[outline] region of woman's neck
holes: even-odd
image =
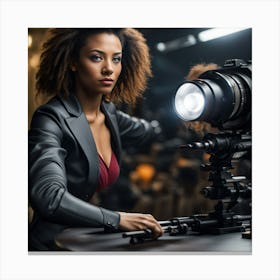
[[[77,90],[76,93],[76,95],[81,105],[85,115],[89,123],[90,123],[94,122],[97,117],[99,116],[101,111],[100,110],[102,99],[102,94],[97,94],[93,95],[87,94],[82,91]]]

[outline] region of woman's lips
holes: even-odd
[[[107,86],[108,86],[112,85],[114,81],[111,79],[104,79],[100,80],[101,84]]]

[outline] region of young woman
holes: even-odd
[[[37,109],[33,116],[29,133],[29,199],[34,212],[34,216],[29,228],[29,250],[56,250],[55,236],[65,228],[74,226],[105,227],[127,231],[133,230],[152,229],[155,238],[159,237],[163,232],[161,227],[152,215],[147,214],[116,212],[93,205],[89,202],[94,193],[113,184],[119,176],[122,147],[129,145],[141,145],[153,137],[155,133],[151,125],[144,120],[135,118],[117,110],[113,103],[125,102],[132,104],[142,95],[151,72],[149,50],[141,33],[134,29],[115,29],[59,28],[49,30],[49,36],[43,47],[39,68],[36,77],[36,86],[39,95],[52,98],[48,102]]]

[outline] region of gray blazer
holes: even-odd
[[[29,227],[29,250],[55,250],[54,237],[65,228],[71,226],[107,227],[113,229],[118,229],[120,217],[118,213],[87,203],[95,192],[98,184],[99,172],[99,165],[97,149],[88,123],[77,98],[72,93],[67,99],[60,97],[55,97],[46,104],[38,108],[33,116],[29,132],[28,145],[29,177],[28,175],[29,201],[34,211],[34,217]],[[101,108],[105,116],[106,123],[111,133],[111,144],[119,163],[121,159],[122,146],[143,144],[155,136],[152,126],[144,120],[135,118],[117,110],[112,103],[103,101]]]

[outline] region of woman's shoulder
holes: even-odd
[[[40,105],[36,110],[35,112],[38,112],[59,111],[62,109],[62,104],[59,96],[55,96],[53,97],[45,103]]]
[[[61,118],[66,118],[72,115],[79,116],[82,112],[81,106],[80,105],[76,97],[72,94],[71,93],[68,97],[64,97],[59,95],[57,96],[52,97],[48,102],[40,106],[37,110],[37,111],[41,113],[46,113],[53,114],[63,117]]]
[[[59,96],[54,96],[56,97],[52,97],[49,101],[44,104],[40,105],[35,111],[32,117],[31,126],[32,127],[37,126],[41,126],[42,124],[49,123],[56,123],[58,126],[68,115],[67,111],[63,105]]]

